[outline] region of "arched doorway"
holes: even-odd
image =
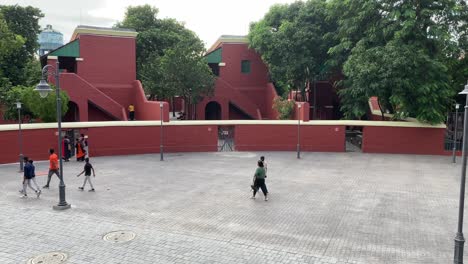
[[[68,104],[68,110],[66,114],[64,115],[63,120],[65,122],[78,122],[80,121],[79,116],[79,109],[78,105],[74,102],[73,101],[69,101]]]
[[[221,120],[221,108],[220,104],[214,101],[212,101],[208,103],[205,108],[205,120]]]

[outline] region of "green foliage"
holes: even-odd
[[[158,9],[154,8],[149,5],[128,7],[124,20],[116,25],[117,27],[132,28],[136,29],[139,33],[137,37],[137,77],[142,81],[145,91],[153,98],[157,96],[160,99],[166,99],[176,95],[185,96],[189,96],[191,90],[191,98],[199,98],[204,95],[211,93],[214,85],[214,78],[207,64],[202,59],[205,50],[202,41],[191,31],[185,28],[184,25],[173,19],[157,19]]]
[[[45,122],[56,122],[56,105],[57,103],[55,91],[55,86],[50,86],[54,90],[45,98],[41,98],[38,92],[34,91],[35,87],[15,86],[7,92],[6,99],[6,103],[7,109],[4,114],[4,118],[16,120],[17,116],[16,102],[22,102],[22,115],[28,115],[32,118],[38,118]],[[68,105],[69,97],[65,91],[61,90],[60,94],[62,106],[62,118],[68,110]]]
[[[345,76],[340,93],[342,110],[347,118],[361,118],[368,110],[367,101],[370,96],[377,96],[383,109],[393,114],[396,120],[410,116],[415,117],[420,121],[434,124],[443,122],[446,112],[452,101],[456,91],[461,89],[459,82],[454,81],[456,75],[459,80],[464,76],[461,57],[466,46],[466,23],[467,7],[460,1],[454,0],[432,1],[398,1],[394,0],[376,1],[367,1],[363,0],[347,1],[333,0],[330,5],[334,11],[330,13],[338,22],[339,26],[335,35],[339,43],[329,50],[334,66],[342,69]]]
[[[0,54],[7,54],[5,55],[0,55],[0,77],[7,77],[13,86],[20,85],[27,85],[29,77],[25,72],[25,70],[34,59],[34,56],[39,46],[37,41],[37,37],[40,31],[38,20],[44,16],[39,9],[30,6],[26,7],[22,7],[17,5],[11,6],[0,5],[0,33],[2,37],[0,37],[0,42],[2,42],[3,36],[8,30],[11,33],[6,33],[9,39],[11,46],[6,47],[0,43]],[[11,40],[13,38],[11,34],[15,36],[16,41],[13,44]]]
[[[447,110],[453,102],[455,94],[462,89],[463,84],[468,78],[466,53],[468,46],[468,8],[464,0],[443,0],[439,1],[419,0],[402,1],[398,0],[329,0],[309,0],[286,5],[274,5],[260,22],[251,24],[249,35],[250,46],[260,53],[267,64],[275,84],[284,90],[303,89],[310,80],[326,78],[326,75],[345,76],[336,86],[340,89],[341,108],[346,118],[360,118],[367,113],[369,96],[377,96],[383,110],[392,113],[397,120],[410,116],[415,117],[420,121],[435,124],[443,121]]]
[[[300,90],[303,92],[308,82],[312,80],[323,79],[330,73],[330,68],[327,63],[329,58],[327,51],[334,41],[329,33],[335,30],[337,24],[332,20],[328,19],[327,1],[323,0],[310,0],[306,2],[298,2],[288,5],[273,5],[263,19],[256,23],[251,24],[250,31],[248,36],[251,47],[261,54],[263,60],[268,66],[272,78],[275,83],[282,90],[288,91],[292,89]]]
[[[0,75],[0,102],[3,102],[5,100],[6,92],[10,89],[12,85],[7,71],[4,69],[8,67],[7,60],[12,57],[17,53],[21,51],[21,49],[25,42],[24,38],[10,31],[6,22],[3,18],[2,12],[0,14]]]
[[[192,99],[190,103],[197,103],[205,96],[212,94],[215,80],[215,76],[212,74],[211,70],[204,59],[200,54],[193,53],[190,47],[182,43],[170,49],[167,49],[164,56],[155,58],[153,64],[149,63],[144,66],[142,70],[144,75],[153,76],[153,78],[143,79],[143,82],[151,87],[158,87],[160,90],[156,93],[163,98],[168,98],[177,95]]]
[[[273,109],[275,109],[279,114],[279,119],[282,120],[287,120],[291,119],[291,116],[293,112],[295,104],[295,101],[293,100],[284,99],[278,96],[279,97],[274,98],[273,103]]]

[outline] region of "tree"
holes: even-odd
[[[3,102],[5,100],[6,92],[10,89],[12,85],[8,75],[7,74],[4,69],[4,68],[8,66],[4,63],[16,53],[18,53],[25,42],[24,38],[10,31],[6,22],[3,18],[2,12],[0,15],[0,75],[0,102]]]
[[[15,86],[7,92],[7,109],[5,112],[5,116],[9,119],[17,119],[17,112],[15,102],[19,101],[23,103],[22,109],[23,115],[28,115],[32,118],[38,118],[45,122],[57,122],[56,109],[55,85],[50,87],[54,90],[45,98],[41,98],[36,90],[34,86],[29,87],[23,86]],[[62,106],[61,108],[62,112],[62,118],[68,110],[69,97],[65,91],[61,90],[60,94]]]
[[[310,0],[306,2],[298,2],[288,5],[273,5],[263,19],[258,22],[251,24],[250,30],[248,35],[250,46],[256,50],[261,55],[263,60],[268,66],[272,79],[281,91],[287,92],[292,89],[300,90],[303,94],[310,81],[316,81],[320,79],[324,79],[330,72],[327,62],[329,58],[327,52],[332,43],[333,39],[329,33],[335,31],[336,24],[333,20],[329,20],[327,4],[327,0]]]
[[[191,31],[185,28],[184,25],[173,19],[157,19],[158,9],[148,5],[128,7],[124,20],[116,25],[116,27],[133,28],[139,32],[136,40],[137,78],[142,80],[143,86],[147,94],[149,94],[151,99],[157,98],[161,100],[170,98],[177,95],[186,97],[191,99],[192,103],[196,103],[201,97],[212,92],[214,83],[214,76],[207,64],[202,57],[205,51],[202,41]]]
[[[456,38],[465,22],[462,18],[466,15],[466,5],[456,0],[432,1],[399,1],[395,0],[375,1],[341,1],[337,0],[332,2],[339,25],[336,36],[341,42],[329,51],[334,57],[335,66],[342,64],[345,77],[340,95],[343,110],[347,118],[360,118],[366,111],[368,97],[377,96],[382,110],[392,112],[396,119],[412,116],[423,122],[434,123],[441,123],[454,95],[454,90],[451,84],[451,75],[448,70],[447,59],[457,53],[463,42],[463,38]]]
[[[24,71],[33,60],[39,45],[37,41],[37,37],[40,31],[38,20],[43,17],[42,12],[38,9],[30,6],[26,7],[22,7],[17,5],[11,6],[0,5],[0,11],[9,31],[18,36],[22,37],[23,44],[7,56],[4,56],[0,62],[0,70],[9,80],[13,86],[26,84],[29,77],[24,72]]]

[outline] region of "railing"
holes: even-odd
[[[454,112],[448,113],[446,125],[447,126],[445,134],[444,149],[447,150],[453,150],[454,144],[455,146],[457,151],[461,151],[462,148],[464,119],[464,114],[461,110],[460,112],[459,110],[457,120],[458,118],[457,125],[457,131],[455,131],[455,124],[456,112]]]

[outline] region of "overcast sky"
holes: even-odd
[[[72,1],[66,0],[0,0],[0,4],[12,5],[17,4],[23,6],[30,5],[41,9],[45,16],[40,21],[41,28],[50,23],[57,30],[64,34],[64,42],[67,43],[77,25],[84,25],[108,27],[123,19],[126,7],[130,5],[136,5],[149,4],[159,9],[159,18],[173,18],[185,23],[186,27],[192,30],[205,42],[205,46],[209,47],[222,35],[244,35],[248,34],[249,23],[261,19],[268,10],[270,6],[276,3],[291,3],[295,0],[175,0],[76,0]]]

